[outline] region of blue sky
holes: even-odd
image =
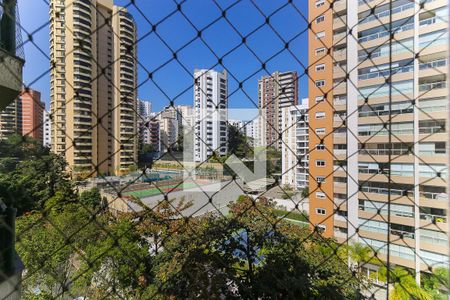
[[[135,0],[135,7],[125,0],[116,0],[115,4],[127,6],[134,17],[138,27],[138,60],[140,65],[138,72],[138,97],[153,102],[153,111],[158,111],[175,98],[175,104],[193,104],[192,73],[195,68],[212,68],[218,60],[208,47],[219,57],[223,57],[223,66],[214,66],[218,70],[228,69],[229,73],[229,106],[233,108],[254,108],[257,103],[257,80],[268,72],[295,70],[301,75],[305,73],[302,65],[307,66],[307,0],[292,1],[301,14],[286,0],[215,0],[187,0],[182,3],[182,10],[186,18],[178,12],[161,22],[168,15],[176,9],[176,2],[172,0]],[[22,25],[25,30],[23,34],[26,62],[24,70],[24,82],[41,92],[45,102],[49,105],[49,65],[48,6],[44,0],[21,0],[18,5]],[[201,29],[221,16],[221,10],[234,5],[227,12],[226,17],[239,33],[238,33],[222,18],[202,32],[204,43],[198,38],[183,49],[178,50],[197,36],[197,31],[185,18],[189,19],[196,28]],[[307,77],[302,75],[299,85],[300,98],[307,97]],[[271,15],[270,23],[279,35],[266,25],[256,31],[265,21],[265,16]],[[241,36],[246,36],[253,31],[246,43],[250,50],[242,44]],[[284,49],[285,45],[282,39],[286,41],[293,39],[288,46],[293,55]],[[265,63],[267,71],[261,69],[261,62],[253,55],[252,51]],[[148,80],[147,71],[153,72],[153,81]],[[177,51],[177,57],[180,63],[173,59],[172,51]],[[154,23],[159,23],[155,32],[150,32]],[[243,81],[243,91],[238,89],[240,81]],[[28,34],[32,34],[32,41],[28,39]],[[231,49],[235,50],[226,55]]]

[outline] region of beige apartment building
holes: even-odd
[[[159,123],[160,139],[160,148],[161,154],[169,151],[169,148],[174,148],[177,146],[178,134],[178,127],[179,123],[177,117],[177,110],[173,106],[169,106],[164,108],[157,116],[156,119]]]
[[[137,129],[137,111],[136,84],[137,80],[136,55],[136,26],[132,16],[124,8],[114,5],[112,0],[52,0],[50,4],[50,54],[52,62],[51,81],[51,145],[54,152],[65,156],[71,170],[76,177],[96,176],[100,174],[111,174],[120,175],[128,172],[136,167],[138,138]]]
[[[309,34],[309,74],[311,78],[309,86],[310,161],[310,220],[322,229],[325,236],[334,236],[339,242],[358,241],[373,248],[383,260],[387,260],[389,248],[389,263],[407,267],[416,271],[416,279],[420,280],[420,272],[446,264],[448,260],[448,141],[448,1],[444,0],[371,0],[347,1],[309,0],[309,20],[311,27]]]
[[[282,109],[298,103],[298,79],[297,72],[279,72],[277,71],[270,75],[262,77],[258,82],[258,105],[260,112],[259,130],[260,136],[260,141],[256,143],[265,146],[270,146],[280,151],[281,151],[282,142],[280,137],[282,133]]]

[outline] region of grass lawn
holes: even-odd
[[[274,212],[277,216],[282,217],[287,220],[293,220],[297,221],[308,222],[308,218],[307,215],[303,215],[299,212],[295,212],[295,211],[290,212],[278,209],[274,209]]]

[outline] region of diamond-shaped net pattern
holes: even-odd
[[[18,293],[25,299],[159,299],[208,298],[281,299],[442,299],[448,291],[448,85],[448,6],[445,0],[370,0],[262,1],[246,0],[224,1],[120,1],[114,6],[108,1],[68,0],[34,1],[26,5],[45,7],[50,16],[48,22],[30,29],[17,21],[16,28],[24,36],[17,47],[38,54],[24,59],[46,61],[48,67],[33,71],[34,77],[23,82],[24,92],[0,115],[0,180],[2,260],[0,299],[9,299]],[[29,130],[19,129],[18,111],[24,112],[24,95],[45,85],[50,89],[49,125],[52,136],[51,145],[42,146],[32,138],[16,136],[44,133],[45,120],[41,120]],[[212,143],[209,135],[198,130],[215,112],[245,106],[261,113],[237,124],[225,119],[227,129],[219,144]],[[255,170],[260,149],[266,150],[263,188],[256,188],[229,164],[228,156],[237,155],[238,161]],[[213,103],[212,89],[199,83],[215,70],[224,76],[223,99]],[[158,112],[150,114],[141,111],[138,95],[158,95],[152,104],[164,107]],[[204,147],[207,159],[189,159],[188,147]],[[21,77],[4,63],[1,72],[16,79]],[[37,38],[47,30],[51,33],[47,48]],[[204,120],[200,118],[198,99],[206,99]],[[299,94],[309,95],[309,100],[298,106]],[[34,97],[34,105],[42,107],[41,99]],[[248,133],[250,125],[259,135]]]

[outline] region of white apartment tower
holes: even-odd
[[[282,185],[287,185],[297,190],[301,190],[308,187],[308,181],[309,177],[308,172],[308,146],[308,100],[303,100],[302,104],[288,107],[282,108],[282,121],[283,141],[281,151],[282,149]]]
[[[227,90],[227,71],[219,72],[212,70],[201,69],[194,71],[194,108],[195,114],[194,147],[194,161],[201,162],[206,160],[214,153],[220,156],[226,155],[227,151],[227,109],[228,105]]]
[[[139,113],[142,119],[145,119],[149,117],[152,111],[152,105],[150,101],[146,101],[144,100],[138,99],[139,111]]]
[[[48,111],[44,109],[43,114],[43,145],[46,147],[51,147],[51,124]]]

